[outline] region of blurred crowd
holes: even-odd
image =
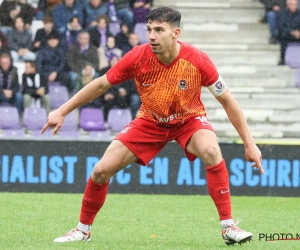
[[[270,35],[269,44],[280,44],[280,61],[277,63],[280,65],[285,65],[285,55],[287,47],[289,43],[300,43],[300,19],[299,0],[259,0],[264,4],[265,8],[265,15],[261,21],[269,24]]]
[[[5,104],[14,105],[21,115],[25,108],[38,103],[50,112],[49,89],[50,84],[60,84],[67,88],[70,96],[74,95],[79,90],[94,79],[106,73],[123,56],[135,46],[146,40],[145,23],[145,17],[149,12],[152,6],[152,0],[24,0],[4,0],[0,7],[0,105]],[[133,80],[128,81],[113,87],[102,96],[85,106],[94,107],[103,109],[105,118],[111,108],[129,108],[134,118],[140,106],[140,101]],[[19,79],[16,63],[25,64],[24,73]],[[42,27],[33,33],[32,24],[35,19],[42,23]],[[145,30],[139,31],[138,26]]]

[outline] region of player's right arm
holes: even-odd
[[[93,100],[104,93],[108,89],[112,86],[109,82],[105,74],[89,83],[65,103],[56,110],[50,113],[48,117],[48,121],[47,122],[42,129],[41,133],[43,133],[50,127],[54,127],[52,134],[55,135],[63,124],[65,116],[80,106]]]

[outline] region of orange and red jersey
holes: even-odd
[[[206,54],[191,45],[179,42],[181,46],[179,54],[175,60],[169,65],[163,64],[152,51],[149,44],[140,45],[135,47],[129,52],[113,67],[107,73],[107,80],[113,85],[123,82],[129,79],[134,78],[137,90],[141,98],[142,104],[137,117],[152,121],[160,125],[166,125],[181,124],[185,121],[193,117],[206,114],[204,107],[200,99],[201,91],[201,86],[209,86],[215,83],[218,79],[219,75],[214,65]]]

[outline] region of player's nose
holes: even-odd
[[[148,39],[151,41],[155,40],[155,36],[153,31],[148,31],[147,36],[148,34]]]

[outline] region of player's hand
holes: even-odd
[[[262,174],[265,174],[262,164],[262,156],[260,151],[256,144],[253,142],[246,146],[245,147],[245,156],[248,161],[252,163],[251,167],[254,168],[259,169]]]
[[[54,128],[52,132],[52,135],[55,135],[62,126],[64,121],[65,116],[61,114],[59,110],[55,110],[55,111],[49,113],[48,120],[48,121],[44,126],[41,131],[41,135],[42,134],[49,128],[55,127]]]

